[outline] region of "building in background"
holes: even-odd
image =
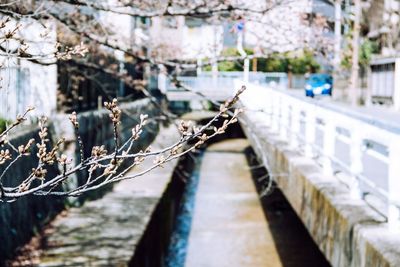
[[[41,64],[26,60],[21,60],[12,56],[8,57],[5,51],[0,56],[0,61],[1,65],[0,72],[0,118],[8,120],[14,120],[18,114],[23,114],[27,107],[35,107],[34,111],[29,114],[33,117],[36,117],[55,112],[56,108],[57,77],[57,65],[52,63],[53,59],[45,60],[40,60]],[[48,20],[45,24],[24,20],[17,21],[20,25],[15,38],[6,41],[1,44],[5,50],[11,51],[16,50],[24,50],[26,53],[50,58],[55,51],[56,47],[56,24]],[[4,28],[0,29],[2,36],[8,31],[15,28],[17,24],[16,21],[12,21]],[[17,41],[18,37],[28,41],[23,46]]]
[[[199,58],[211,58],[219,56],[223,47],[223,26],[218,24],[213,24],[206,21],[207,20],[192,18],[186,18],[182,16],[176,16],[174,17],[156,17],[152,19],[151,28],[150,26],[151,52],[152,56],[161,60],[170,59],[191,60],[195,60]]]
[[[400,38],[399,34],[400,30],[400,1],[396,0],[370,0],[366,2],[365,7],[366,11],[364,17],[364,22],[366,25],[368,32],[366,37],[370,40],[374,41],[378,44],[381,56],[392,56],[397,54],[400,49]]]

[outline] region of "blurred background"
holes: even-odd
[[[394,0],[125,0],[0,0],[0,134],[2,158],[0,180],[2,200],[0,204],[0,266],[286,266],[400,266],[400,56],[400,1]],[[31,139],[38,140],[37,124],[41,115],[49,118],[49,146],[62,135],[67,138],[62,148],[74,164],[92,155],[92,147],[102,145],[111,152],[114,148],[113,129],[102,103],[117,99],[122,109],[120,142],[129,140],[140,114],[148,114],[152,121],[133,149],[139,151],[151,145],[162,149],[181,137],[175,126],[182,120],[208,126],[207,133],[221,129],[222,135],[159,170],[76,197],[39,196],[33,193],[20,199],[6,199],[4,192],[21,192],[19,187],[38,162],[36,146],[27,157],[18,156],[18,145]],[[234,106],[242,111],[236,123],[236,114],[230,111],[226,115],[230,125],[225,130],[219,107],[242,87],[246,88]],[[65,191],[84,186],[91,178],[82,169],[60,186]],[[31,106],[35,108],[16,132],[7,132],[14,120]],[[81,128],[76,131],[68,122],[68,117],[75,110]],[[47,167],[49,175],[58,175],[62,168],[56,164]],[[8,165],[5,153],[17,159]],[[80,137],[85,146],[83,150],[76,144]],[[150,159],[144,166],[154,164]]]

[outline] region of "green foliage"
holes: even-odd
[[[223,55],[221,56],[237,56],[241,54],[238,52],[236,48],[234,48],[230,47],[232,48],[227,48],[223,50],[221,54]]]
[[[212,70],[210,65],[206,65],[208,66],[204,66],[203,70],[207,72],[208,72]]]
[[[315,59],[311,51],[304,51],[299,55],[294,56],[289,53],[281,54],[274,54],[270,57],[266,59],[258,59],[258,63],[257,70],[265,72],[287,72],[290,70],[295,74],[303,74],[307,72],[317,72],[320,68],[320,66]]]
[[[360,47],[359,56],[359,64],[364,67],[367,67],[369,64],[373,54],[379,53],[379,47],[377,43],[377,42],[366,39],[367,40],[364,40]]]
[[[287,72],[288,68],[288,59],[283,55],[278,54],[274,54],[269,57],[270,58],[264,59],[266,58],[261,58],[257,60],[257,69],[258,71],[269,72]]]
[[[364,68],[368,67],[369,64],[373,54],[375,54],[379,53],[379,46],[377,42],[376,41],[372,41],[368,39],[364,39],[361,44],[359,48],[359,65]],[[342,57],[341,66],[346,69],[350,69],[352,65],[352,57],[353,49],[351,41],[351,36],[347,35],[344,37],[347,38],[347,45],[343,48],[342,53]]]
[[[218,64],[218,70],[221,71],[242,71],[243,69],[242,65],[238,64],[237,62],[231,61],[223,61],[219,63]],[[211,66],[210,69],[211,71]]]
[[[0,118],[0,133],[4,131],[6,129],[7,123],[8,121],[2,118]]]
[[[341,67],[348,70],[351,68],[352,56],[352,46],[351,42],[352,36],[352,31],[349,31],[347,34],[343,35],[343,37],[345,41],[345,45],[342,49],[341,58]]]
[[[294,74],[303,74],[307,72],[317,72],[320,68],[320,66],[315,59],[311,51],[304,51],[297,55],[293,55],[289,53],[282,54],[274,53],[270,57],[266,58],[257,58],[257,70],[264,72],[288,72],[290,68]],[[243,71],[243,62],[239,61],[223,61],[218,63],[218,67],[219,71]],[[222,55],[227,57],[232,56],[238,56],[240,55],[236,48],[226,48],[222,53]],[[250,49],[244,49],[248,55],[252,55],[253,51]],[[207,66],[203,69],[206,71],[211,71],[211,66]]]
[[[291,66],[293,74],[304,74],[308,72],[314,73],[319,71],[320,67],[320,66],[315,59],[313,53],[309,51],[304,51],[302,55],[299,57],[289,58],[289,65]]]
[[[242,62],[234,61],[222,61],[218,63],[218,70],[221,71],[242,71],[243,69],[243,64]],[[227,48],[222,51],[221,56],[227,57],[232,56],[240,56],[240,54],[236,48]],[[245,52],[249,55],[253,55],[253,50],[246,48],[245,47]],[[211,71],[211,66],[207,66],[203,69],[206,71]]]

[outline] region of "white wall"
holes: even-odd
[[[0,57],[3,66],[0,70],[0,75],[2,79],[0,82],[1,87],[0,92],[0,117],[12,120],[19,114],[23,113],[28,106],[34,106],[36,111],[29,113],[33,116],[50,115],[55,112],[56,108],[57,72],[57,66],[54,64],[47,66],[33,63],[24,59],[17,59],[14,57],[8,57],[3,53]],[[56,29],[55,24],[48,22],[45,26],[33,21],[24,20],[19,22],[22,25],[16,36],[27,40],[27,53],[35,55],[45,63],[54,62],[54,58],[51,55],[55,52],[56,36]],[[10,22],[7,27],[1,30],[3,35],[5,31],[15,28],[16,22]],[[19,44],[12,40],[8,43],[10,50],[18,48]]]
[[[183,31],[183,58],[194,59],[198,58],[199,56],[203,58],[207,57],[211,58],[220,54],[223,48],[223,25],[203,25],[200,27],[190,27],[184,26]]]
[[[185,17],[176,17],[177,22],[173,23],[173,27],[167,27],[166,18],[152,18],[152,25],[150,31],[151,40],[150,44],[153,48],[153,52],[160,52],[161,48],[164,48],[163,54],[159,56],[168,59],[176,58],[183,59],[196,59],[199,57],[212,57],[221,53],[223,46],[223,25],[214,25],[204,24],[198,27],[190,27],[185,24]]]

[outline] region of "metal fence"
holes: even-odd
[[[390,61],[386,61],[380,62],[374,62],[374,64],[371,64],[370,78],[370,82],[371,98],[372,103],[393,104],[394,100],[395,90],[395,76],[396,62],[394,58]]]
[[[287,78],[287,73],[281,72],[249,72],[249,82],[255,83],[258,84],[266,84],[272,86],[276,86],[284,88],[288,87],[287,86],[288,81]],[[229,78],[233,80],[236,79],[241,79],[245,76],[243,72],[218,72],[217,78]],[[213,73],[209,72],[203,72],[197,77],[211,77]]]
[[[351,109],[333,104],[316,102],[295,96],[279,90],[249,83],[248,88],[241,97],[241,103],[249,110],[256,110],[252,114],[261,125],[267,125],[271,131],[278,133],[293,148],[299,150],[306,156],[318,160],[325,174],[334,175],[349,187],[353,197],[363,197],[367,202],[370,196],[374,201],[368,202],[387,217],[390,225],[398,225],[399,221],[400,191],[400,128],[385,124],[378,118],[372,118]],[[240,86],[243,82],[236,84]],[[375,201],[379,199],[384,201]]]

